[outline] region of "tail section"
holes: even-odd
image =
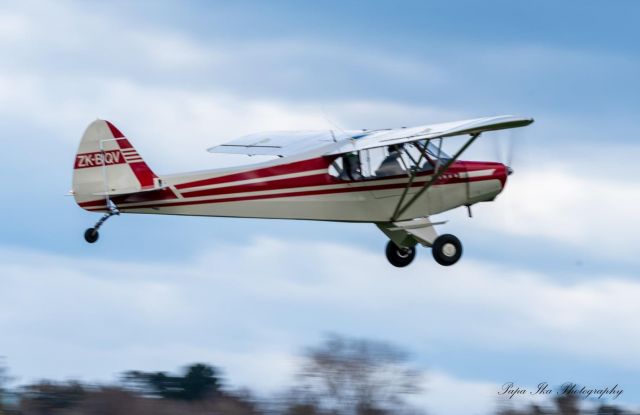
[[[73,186],[72,190],[77,203],[84,207],[87,202],[110,196],[132,193],[153,189],[157,184],[157,177],[144,161],[126,137],[112,124],[108,121],[102,120],[96,120],[88,126],[81,140],[75,160],[73,176]]]

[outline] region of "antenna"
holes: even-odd
[[[324,117],[326,121],[346,136],[346,134],[345,130],[336,123],[331,120],[328,115],[324,108],[325,107],[321,107],[322,112]],[[330,130],[331,134],[335,143],[337,141],[333,130]]]

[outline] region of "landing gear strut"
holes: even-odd
[[[98,230],[104,223],[108,219],[113,216],[119,215],[120,213],[115,204],[110,200],[108,200],[107,204],[109,211],[103,215],[93,228],[89,228],[85,231],[84,236],[85,241],[89,243],[94,243],[98,240],[99,236]]]
[[[386,256],[389,262],[396,267],[406,267],[414,260],[416,253],[415,247],[398,247],[393,241],[388,241],[386,248]]]

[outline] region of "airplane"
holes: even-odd
[[[98,119],[88,126],[81,140],[74,163],[72,195],[79,206],[88,211],[104,213],[94,226],[84,231],[85,242],[94,243],[99,239],[99,230],[110,217],[125,213],[306,220],[373,223],[387,236],[386,257],[392,266],[405,267],[415,259],[417,245],[430,247],[436,263],[445,266],[453,265],[460,259],[463,249],[460,240],[452,234],[437,234],[435,227],[445,223],[430,220],[430,216],[466,205],[470,212],[472,204],[491,201],[504,189],[508,176],[514,172],[510,167],[499,162],[463,161],[458,159],[482,133],[526,126],[534,122],[531,118],[505,115],[405,128],[362,130],[279,131],[251,134],[207,150],[215,153],[273,156],[270,160],[253,164],[180,174],[158,175],[153,172],[125,136],[109,121]],[[442,151],[443,141],[456,136],[467,136],[466,142],[451,156]]]

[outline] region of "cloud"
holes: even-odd
[[[5,3],[0,18],[0,52],[12,58],[0,61],[0,119],[14,127],[16,150],[36,148],[45,153],[52,144],[67,147],[70,158],[85,125],[98,116],[115,121],[159,173],[215,167],[256,159],[211,156],[204,149],[242,134],[269,129],[372,128],[445,121],[515,109],[537,117],[535,146],[529,149],[530,164],[517,168],[505,191],[495,203],[478,206],[470,232],[513,235],[526,240],[533,259],[538,243],[579,251],[599,259],[634,263],[639,231],[633,210],[640,198],[636,178],[637,145],[602,147],[601,139],[620,141],[638,129],[618,111],[633,91],[627,84],[638,62],[630,58],[541,47],[468,46],[441,41],[439,47],[401,52],[384,47],[305,38],[250,37],[239,40],[200,36],[189,30],[156,26],[136,16],[75,2],[50,3]],[[286,383],[300,349],[326,330],[395,341],[425,357],[464,345],[472,359],[495,351],[527,356],[546,353],[569,360],[578,358],[616,371],[638,362],[638,332],[629,316],[637,315],[640,289],[633,276],[605,273],[567,283],[559,271],[534,272],[466,258],[452,270],[436,267],[425,250],[408,272],[391,269],[381,255],[345,245],[307,240],[287,240],[248,236],[246,245],[197,246],[199,253],[181,263],[129,261],[75,258],[9,248],[0,249],[0,329],[4,334],[0,353],[7,354],[15,372],[28,378],[72,376],[106,379],[125,369],[168,370],[199,359],[223,366],[233,382],[268,390]],[[495,391],[491,380],[471,380],[439,369],[431,373],[433,408],[463,400],[437,391],[462,389],[484,406]],[[59,186],[58,172],[48,172],[51,163],[68,168],[69,160],[50,159],[43,170],[28,170],[39,188],[28,195],[32,206],[45,206],[39,190]],[[586,120],[584,113],[595,101],[601,106],[588,109],[599,116]],[[10,163],[28,164],[14,157],[3,166],[14,175]],[[623,70],[620,77],[610,77],[611,64]],[[613,90],[620,100],[601,99]],[[32,127],[48,134],[33,136]]]
[[[409,269],[398,271],[387,264],[382,254],[333,243],[257,237],[248,245],[214,245],[179,263],[155,261],[151,262],[75,258],[7,247],[0,249],[0,273],[4,290],[0,291],[0,330],[4,335],[2,353],[22,382],[41,377],[61,378],[76,377],[103,382],[128,369],[172,370],[194,361],[205,361],[221,367],[233,386],[249,386],[263,395],[278,392],[291,383],[299,352],[324,333],[336,332],[395,343],[412,351],[423,362],[431,356],[442,356],[462,342],[471,346],[477,359],[485,352],[530,356],[541,353],[563,359],[582,359],[609,367],[612,372],[632,369],[639,360],[640,336],[636,335],[633,319],[623,317],[639,314],[640,283],[623,276],[608,275],[569,284],[558,282],[553,276],[468,259],[447,270],[438,266],[424,254]],[[488,411],[496,406],[498,386],[490,372],[466,380],[467,374],[453,374],[436,364],[434,368],[427,366],[426,395],[418,400],[435,410],[461,414],[460,397]]]
[[[594,168],[593,161],[579,162],[574,161],[562,164],[546,163],[516,169],[516,173],[510,177],[505,190],[493,204],[477,205],[477,219],[468,223],[470,227],[480,232],[490,230],[496,232],[522,236],[541,237],[558,245],[558,249],[576,249],[598,258],[606,258],[631,263],[638,262],[635,248],[640,242],[640,230],[633,219],[635,215],[635,208],[640,202],[640,189],[634,175],[610,174],[619,171],[613,162],[603,162],[600,168]]]
[[[160,172],[201,169],[256,161],[245,157],[215,157],[203,151],[210,146],[256,131],[292,129],[372,128],[372,122],[385,113],[387,122],[405,123],[412,120],[440,119],[439,115],[451,113],[433,107],[405,105],[390,101],[320,99],[313,102],[302,102],[259,92],[246,96],[243,85],[254,83],[274,86],[275,78],[286,78],[291,84],[280,89],[281,93],[298,87],[286,71],[300,71],[298,79],[308,84],[309,67],[294,62],[335,59],[352,64],[366,64],[372,71],[376,68],[390,76],[406,77],[412,71],[427,72],[427,68],[403,60],[380,58],[372,52],[360,51],[356,57],[351,49],[339,46],[314,45],[282,40],[257,40],[240,44],[216,42],[206,43],[183,32],[134,23],[125,17],[97,11],[77,3],[64,2],[42,8],[38,3],[6,4],[7,40],[20,36],[19,41],[0,42],[0,52],[15,57],[0,64],[0,118],[25,126],[36,126],[51,133],[46,140],[65,139],[75,147],[84,126],[97,117],[110,119],[132,138],[145,158]],[[267,73],[271,79],[256,79],[256,74]],[[256,72],[256,62],[263,68]],[[241,74],[246,69],[254,72]]]
[[[245,98],[274,96],[327,98],[326,90],[343,97],[356,90],[369,97],[377,78],[392,78],[406,87],[410,80],[418,80],[423,84],[438,84],[445,82],[446,76],[437,66],[414,58],[410,55],[381,54],[374,48],[357,48],[337,42],[328,43],[306,38],[284,39],[275,37],[244,39],[198,36],[184,28],[154,25],[135,16],[141,11],[121,8],[114,9],[74,2],[62,2],[44,6],[34,2],[5,4],[7,39],[20,39],[0,45],[2,52],[14,58],[0,63],[0,67],[18,72],[36,71],[54,81],[65,76],[78,82],[94,77],[120,77],[142,84],[174,85],[197,90],[205,86],[226,93],[232,92]]]
[[[252,370],[238,367],[240,355],[274,355],[282,367],[288,366],[286,354],[294,355],[304,342],[330,330],[396,342],[427,355],[430,348],[456,344],[463,340],[480,349],[523,353],[547,353],[574,358],[579,357],[622,369],[637,361],[640,337],[634,334],[633,320],[621,317],[640,313],[636,299],[640,294],[640,284],[623,276],[606,276],[565,285],[554,281],[553,275],[544,275],[465,259],[450,269],[441,269],[428,258],[419,259],[409,270],[398,271],[387,265],[383,255],[331,243],[281,240],[262,237],[245,246],[217,245],[180,264],[70,258],[4,248],[0,254],[3,283],[0,305],[0,330],[11,335],[3,350],[25,376],[56,376],[80,372],[87,376],[104,378],[135,363],[144,349],[154,349],[154,353],[140,360],[146,369],[216,357],[212,363],[226,367],[228,358],[236,372],[248,373]],[[65,355],[66,346],[83,366],[62,360],[51,373],[43,373],[35,363],[42,354]],[[89,360],[99,354],[104,364],[91,365]],[[251,372],[259,380],[268,373]],[[383,335],[378,328],[386,327]]]
[[[29,32],[29,20],[22,15],[14,13],[3,13],[0,17],[0,44],[15,42],[23,38]]]
[[[519,397],[514,401],[508,403],[498,395],[502,385],[491,382],[458,378],[442,371],[428,371],[424,383],[424,393],[413,400],[415,405],[435,414],[466,414],[475,415],[491,413],[497,407],[504,407],[508,404],[512,407],[523,407],[526,403],[539,400],[528,397],[523,398]]]
[[[464,118],[472,114],[431,106],[422,106],[382,100],[351,100],[315,103],[295,102],[284,99],[245,98],[210,88],[195,91],[189,88],[136,82],[126,77],[94,76],[80,80],[62,75],[54,80],[37,72],[15,73],[9,70],[0,71],[0,112],[3,118],[29,125],[36,124],[52,133],[46,140],[60,140],[68,146],[70,158],[85,125],[97,117],[109,119],[130,137],[147,162],[160,174],[252,163],[257,159],[240,156],[218,156],[205,153],[206,148],[254,131],[294,129],[376,128]],[[622,155],[610,160],[599,160],[595,169],[590,155],[600,153],[599,145],[582,144],[583,159],[569,159],[560,164],[560,157],[548,157],[547,150],[539,146],[529,148],[529,164],[517,170],[510,180],[506,190],[495,203],[478,207],[478,219],[471,223],[471,228],[481,232],[488,230],[516,235],[540,237],[589,252],[599,258],[607,258],[635,262],[634,249],[639,231],[631,219],[639,199],[632,159],[637,155],[637,148],[609,148],[610,153]],[[564,154],[565,147],[557,149],[559,154]],[[31,146],[33,142],[25,141],[25,146]],[[486,150],[481,156],[491,156]]]
[[[3,117],[39,125],[53,133],[49,138],[76,145],[84,127],[95,118],[111,119],[132,141],[152,166],[160,165],[160,172],[203,169],[256,161],[246,157],[213,156],[204,151],[208,147],[225,142],[242,135],[258,131],[308,129],[373,128],[377,125],[384,126],[380,121],[382,115],[386,123],[423,122],[428,121],[459,118],[456,113],[432,107],[413,106],[381,101],[351,101],[322,104],[296,103],[273,99],[244,99],[214,90],[193,91],[169,86],[144,85],[118,78],[85,79],[80,89],[74,79],[62,79],[52,84],[45,78],[31,74],[0,74],[0,88],[4,92],[0,98],[0,111]]]

